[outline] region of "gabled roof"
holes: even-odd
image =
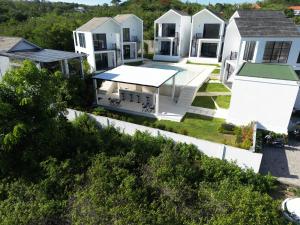
[[[299,79],[297,75],[293,69],[290,65],[274,64],[269,64],[249,63],[245,63],[241,68],[238,73],[237,76],[251,77],[258,78],[272,79],[281,80],[295,81],[299,81]]]
[[[40,47],[22,38],[18,37],[12,37],[0,36],[0,51],[8,51],[6,52],[13,51],[21,51],[31,49],[31,50],[34,49],[38,50],[41,49]],[[18,49],[16,48],[23,43],[23,46]]]
[[[293,21],[288,18],[284,17],[264,18],[253,18],[247,17],[249,18],[235,18],[235,21],[240,34],[243,37],[299,37],[300,39],[300,32],[299,32],[297,27],[293,22]]]
[[[285,14],[281,11],[265,10],[237,10],[238,14],[240,18],[259,18],[286,18]]]
[[[81,26],[80,27],[76,29],[76,31],[89,32],[97,28],[105,23],[110,20],[112,20],[116,22],[116,23],[118,22],[113,19],[114,18],[108,17],[95,17],[93,18],[86,23]]]
[[[200,13],[204,11],[207,11],[219,19],[223,21],[225,21],[225,20],[220,14],[213,11],[207,8],[205,8],[195,14],[194,16],[193,14],[193,17]]]
[[[189,14],[183,11],[178,10],[174,9],[170,9],[176,12],[178,14],[182,16],[191,16]]]
[[[131,17],[135,17],[136,18],[142,22],[144,21],[135,15],[133,14],[119,14],[115,16],[114,19],[121,24],[127,20]]]

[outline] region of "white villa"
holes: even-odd
[[[176,10],[171,9],[160,17],[154,22],[154,55],[153,60],[170,61],[175,61],[173,62],[179,61],[183,57],[188,56],[189,52],[189,44],[191,28],[191,17],[187,13]]]
[[[94,18],[89,21],[85,24],[78,28],[73,32],[74,40],[75,51],[78,53],[83,53],[87,54],[87,60],[91,68],[91,71],[101,71],[113,68],[123,63],[122,59],[121,36],[121,28],[119,23],[115,19],[108,17],[101,17],[99,18]]]
[[[244,10],[237,10],[231,18],[227,27],[224,43],[221,74],[221,79],[223,83],[233,82],[235,76],[244,62],[261,63],[286,64],[291,65],[294,70],[300,70],[300,59],[299,55],[300,49],[300,33],[298,30],[296,25],[280,11]]]
[[[121,14],[114,17],[114,19],[120,24],[122,33],[121,36],[121,42],[123,54],[122,55],[122,59],[124,63],[142,61],[143,59],[143,20],[142,20],[138,17],[132,14]]]
[[[0,78],[9,70],[20,66],[24,60],[29,60],[35,63],[38,68],[45,68],[51,71],[61,71],[67,78],[71,75],[79,74],[82,76],[84,75],[83,64],[83,59],[86,55],[77,53],[50,49],[44,49],[28,41],[23,38],[17,37],[8,37],[0,36]]]
[[[256,121],[259,128],[279,133],[287,133],[292,113],[297,97],[299,89],[299,79],[292,67],[288,65],[272,64],[262,64],[244,63],[243,65],[236,75],[232,87],[232,94],[227,121],[228,122],[238,125],[246,125],[254,121]]]
[[[191,32],[190,41],[189,60],[194,62],[211,63],[217,63],[221,61],[222,53],[222,49],[224,38],[226,26],[226,22],[220,16],[208,9],[204,9],[193,15],[192,20]]]

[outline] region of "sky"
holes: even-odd
[[[189,0],[189,2],[197,2],[202,4],[206,4],[211,3],[211,4],[220,3],[234,3],[251,2],[256,2],[256,0]],[[109,3],[112,1],[110,0],[51,0],[49,1],[56,2],[62,1],[65,2],[72,2],[84,4],[91,5],[96,5],[100,4],[100,5],[105,3]],[[187,0],[182,0],[185,1]]]

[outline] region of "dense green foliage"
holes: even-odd
[[[73,30],[94,17],[109,16],[114,16],[121,13],[133,13],[143,19],[144,23],[144,39],[153,39],[153,23],[158,17],[171,8],[182,10],[192,15],[205,7],[208,7],[216,12],[221,14],[224,18],[228,19],[236,9],[247,9],[252,7],[252,4],[218,4],[206,6],[195,3],[185,2],[178,0],[129,0],[119,4],[116,2],[111,6],[106,4],[95,6],[85,6],[76,4],[64,3],[54,3],[36,0],[34,1],[22,1],[0,0],[0,35],[17,36],[23,37],[43,47],[64,50],[74,50],[73,43],[72,32]],[[299,2],[296,0],[278,0],[274,1],[266,0],[261,3],[262,9],[272,9],[285,10],[288,5]],[[83,6],[85,10],[83,13],[76,10],[78,6]],[[300,17],[294,19],[300,23]],[[292,15],[287,11],[287,15]]]
[[[21,68],[7,73],[0,83],[0,144],[0,225],[15,225],[102,224],[184,224],[188,225],[203,224],[238,224],[261,225],[284,224],[278,209],[278,202],[273,200],[268,194],[274,187],[273,177],[259,175],[250,170],[243,171],[235,165],[203,155],[193,145],[177,144],[162,137],[155,138],[139,132],[132,136],[126,135],[111,127],[104,129],[86,115],[79,117],[72,123],[67,121],[63,114],[66,102],[70,97],[66,83],[59,73],[50,74],[43,70],[39,71],[32,63],[26,61]]]

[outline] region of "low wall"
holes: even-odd
[[[136,131],[147,132],[153,136],[163,136],[176,142],[181,142],[194,145],[202,152],[208,156],[235,162],[240,167],[244,169],[247,168],[252,169],[258,174],[262,158],[262,154],[258,153],[253,153],[250,151],[233,147],[196,138],[175,133],[135,124],[106,117],[91,115],[93,114],[87,114],[92,118],[104,127],[113,126],[121,130],[120,131],[130,135],[134,135]],[[72,121],[77,117],[85,113],[84,112],[78,111],[72,109],[68,109],[67,119]]]

